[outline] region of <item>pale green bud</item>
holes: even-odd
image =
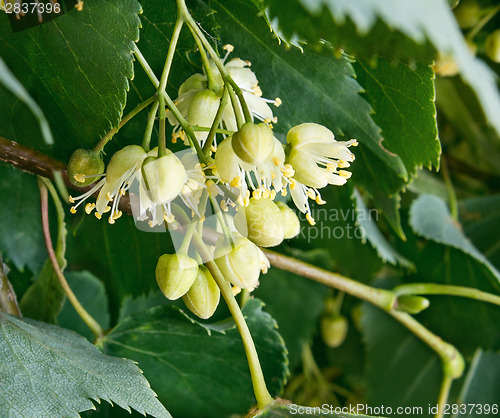
[[[200,266],[197,277],[189,290],[182,298],[187,308],[197,316],[203,319],[207,319],[211,317],[217,308],[220,298],[220,291],[215,281],[206,267]]]
[[[283,217],[281,212],[277,205],[270,199],[265,198],[257,199],[252,196],[247,207],[239,207],[238,212],[234,218],[235,228],[244,236],[245,236],[256,245],[264,247],[270,247],[278,245],[283,241],[285,232],[285,225],[283,221]]]
[[[425,297],[414,295],[401,295],[397,297],[397,305],[396,310],[406,312],[412,314],[416,314],[426,309],[430,304],[429,300]]]
[[[287,135],[287,141],[290,146],[295,148],[299,148],[304,145],[313,144],[329,144],[335,141],[333,133],[329,129],[322,125],[313,123],[302,123],[304,124],[297,125],[290,129]]]
[[[320,326],[321,330],[321,335],[323,340],[327,346],[331,348],[335,348],[341,345],[344,341],[346,337],[348,330],[348,320],[342,315],[339,314],[335,315],[329,315],[322,317]]]
[[[155,271],[157,283],[165,297],[171,300],[175,300],[186,294],[196,279],[198,274],[199,267],[197,261],[183,254],[164,254],[159,259]]]
[[[183,186],[187,180],[187,173],[182,163],[170,150],[168,154],[158,158],[154,157],[149,157],[144,160],[142,167],[142,172],[145,184],[145,188],[150,199],[157,204],[162,204],[171,201],[179,195]]]
[[[195,94],[189,105],[187,116],[187,121],[192,125],[203,127],[211,127],[217,113],[220,103],[220,97],[211,90],[205,89]]]
[[[489,58],[496,63],[500,63],[500,29],[498,29],[493,32],[486,37],[485,46],[486,52]]]
[[[274,136],[270,127],[264,123],[256,124],[249,122],[243,125],[233,136],[232,141],[232,146],[234,151],[239,158],[245,162],[252,164],[260,164],[268,158],[274,149]]]
[[[128,145],[114,154],[109,163],[106,170],[106,179],[109,184],[113,184],[118,181],[124,174],[138,163],[140,159],[144,157],[146,153],[143,148],[137,145]]]
[[[70,157],[67,168],[68,176],[71,183],[80,187],[87,186],[93,183],[98,179],[100,175],[104,173],[105,167],[99,152],[95,152],[94,150],[81,149],[77,149]]]
[[[229,183],[234,177],[238,175],[238,160],[236,155],[232,147],[232,137],[230,136],[222,141],[218,146],[215,156],[215,166],[221,180],[225,183]]]
[[[260,273],[261,260],[258,247],[246,238],[238,234],[233,234],[233,245],[230,244],[224,236],[217,241],[214,254],[214,258],[217,265],[227,281],[243,289],[252,289],[257,286]]]
[[[476,0],[466,0],[462,1],[454,11],[456,19],[461,29],[468,29],[474,27],[478,23],[481,18],[481,8]]]
[[[179,88],[178,92],[178,96],[180,96],[191,91],[206,89],[207,85],[207,81],[206,77],[202,74],[196,73],[191,76],[183,82]]]
[[[284,239],[290,239],[295,237],[299,234],[300,230],[300,221],[298,217],[294,211],[287,205],[283,202],[279,201],[274,202],[278,207],[280,209],[283,220],[285,227]]]

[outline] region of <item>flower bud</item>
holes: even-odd
[[[207,85],[207,80],[205,75],[197,73],[191,76],[183,82],[179,88],[178,92],[178,96],[181,96],[186,93],[199,90],[206,89]]]
[[[194,259],[182,254],[164,254],[159,259],[155,271],[157,283],[165,297],[171,300],[175,300],[186,294],[196,279],[199,270],[198,263]]]
[[[220,298],[220,291],[215,281],[206,267],[200,266],[196,279],[187,293],[182,298],[187,308],[194,314],[203,319],[207,319],[211,317],[217,308]]]
[[[234,151],[239,158],[245,162],[253,164],[258,164],[263,162],[270,155],[274,148],[274,138],[273,133],[270,127],[264,123],[256,124],[249,122],[243,125],[233,136],[232,141],[232,146]]]
[[[228,137],[218,144],[217,150],[215,156],[215,164],[217,172],[221,180],[225,183],[229,183],[234,177],[238,175],[238,159],[233,150],[231,142],[232,142],[232,137]]]
[[[329,144],[335,141],[333,133],[329,129],[322,125],[314,123],[302,123],[304,124],[297,125],[290,129],[287,135],[286,139],[289,145],[294,148],[299,148],[304,145],[313,144]]]
[[[329,315],[322,317],[320,326],[321,330],[321,335],[323,340],[327,346],[331,348],[335,348],[341,345],[344,341],[346,337],[348,330],[348,322],[346,318],[342,315],[336,314],[338,315]]]
[[[500,63],[500,29],[498,29],[493,32],[486,37],[485,46],[486,52],[489,58],[496,63]]]
[[[137,145],[128,145],[114,154],[109,163],[106,170],[106,177],[107,183],[112,184],[119,182],[120,178],[129,170],[133,168],[146,154],[143,148]]]
[[[71,183],[80,187],[87,186],[93,183],[98,179],[100,175],[104,173],[105,167],[104,163],[101,158],[100,153],[93,150],[81,149],[77,149],[70,157],[67,168],[68,176]]]
[[[179,195],[183,186],[187,180],[187,173],[182,163],[173,153],[169,152],[168,154],[158,158],[152,156],[145,159],[142,165],[142,173],[144,180],[146,190],[151,201],[157,204],[161,204],[169,202]]]
[[[205,89],[195,94],[188,107],[187,120],[190,124],[201,127],[210,128],[212,125],[218,110],[220,103],[220,97],[211,90]],[[208,132],[201,132],[199,131],[194,133],[199,141],[206,139]]]
[[[430,303],[428,299],[421,296],[411,295],[400,295],[397,299],[397,304],[396,310],[406,312],[412,314],[416,314],[422,311],[428,307]]]
[[[285,225],[283,221],[283,217],[281,212],[277,205],[270,199],[266,198],[257,199],[252,196],[247,207],[239,207],[238,212],[234,218],[235,228],[244,236],[245,236],[256,245],[264,247],[270,247],[278,245],[283,241],[285,232]]]
[[[260,273],[261,261],[258,247],[246,238],[236,233],[232,236],[232,246],[224,236],[217,241],[214,254],[214,258],[217,265],[227,281],[243,289],[252,289],[257,286]]]
[[[462,29],[468,29],[474,27],[478,23],[481,18],[481,8],[476,0],[466,0],[461,2],[457,8],[454,11],[457,22]]]
[[[285,226],[284,239],[290,239],[295,237],[299,234],[300,230],[300,221],[295,212],[287,205],[283,202],[279,201],[274,202],[278,207],[280,209],[283,220],[284,226]]]

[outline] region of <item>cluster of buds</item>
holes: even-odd
[[[249,62],[237,59],[225,63],[227,55],[218,68],[212,60],[205,70],[210,74],[193,74],[181,86],[174,104],[176,109],[165,114],[173,129],[172,144],[180,139],[190,146],[189,150],[173,154],[166,146],[147,150],[137,145],[128,145],[113,155],[105,170],[99,151],[76,150],[68,164],[69,177],[76,185],[86,186],[96,182],[84,195],[69,198],[74,205],[71,209],[72,214],[91,195],[98,192],[96,203],[86,203],[85,212],[100,218],[109,212],[108,222],[113,223],[123,214],[119,208],[120,198],[136,184],[134,217],[138,221],[146,221],[150,227],[165,226],[171,231],[182,225],[182,243],[176,254],[165,254],[160,257],[156,270],[157,283],[166,297],[173,300],[181,298],[192,312],[202,318],[210,318],[218,304],[221,293],[210,273],[203,265],[197,250],[190,245],[193,233],[202,235],[210,206],[217,223],[215,230],[220,236],[206,247],[222,274],[233,287],[233,294],[242,289],[252,290],[257,286],[261,272],[267,272],[269,262],[260,248],[278,246],[283,240],[295,237],[300,232],[300,223],[295,211],[284,202],[288,195],[312,226],[314,222],[309,201],[325,204],[319,191],[329,185],[343,185],[352,174],[346,170],[355,157],[348,147],[358,145],[356,140],[337,142],[332,132],[320,124],[306,123],[293,127],[286,136],[286,144],[274,135],[273,126],[277,121],[269,104],[280,106],[281,99],[264,99],[256,77],[249,67]],[[228,90],[239,88],[238,100],[226,105]],[[184,220],[178,223],[176,210]],[[189,228],[190,221],[197,228]]]

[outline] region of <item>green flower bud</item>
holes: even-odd
[[[294,211],[287,205],[283,202],[279,201],[275,201],[275,203],[278,207],[280,209],[283,220],[285,227],[284,239],[290,239],[295,237],[299,234],[300,230],[300,221],[298,217]]]
[[[106,177],[107,183],[112,184],[119,182],[120,178],[129,170],[135,166],[146,154],[143,148],[137,145],[128,145],[114,154],[109,163],[106,170]]]
[[[195,94],[189,105],[187,116],[187,120],[191,125],[195,125],[201,127],[211,127],[217,113],[220,103],[220,97],[211,90],[205,89]],[[209,134],[206,132],[196,132],[196,134],[204,134],[205,138]]]
[[[256,245],[264,247],[270,247],[278,245],[283,241],[285,232],[285,227],[282,214],[277,205],[270,199],[265,198],[257,199],[252,196],[247,207],[239,207],[238,212],[234,218],[235,228],[244,236],[245,236]]]
[[[205,75],[197,73],[191,76],[183,82],[179,88],[178,92],[178,96],[180,96],[191,91],[195,91],[199,90],[206,89],[207,85],[207,80]]]
[[[260,268],[261,262],[258,247],[246,238],[236,233],[233,236],[233,246],[223,236],[217,241],[214,254],[214,258],[216,263],[227,281],[243,289],[252,289],[257,286],[260,273]]]
[[[330,144],[335,141],[333,133],[329,129],[322,125],[314,123],[302,123],[304,124],[297,125],[290,129],[287,135],[286,139],[289,145],[294,148],[299,148],[304,145],[325,144]]]
[[[493,32],[486,37],[485,46],[486,52],[489,58],[496,63],[500,63],[500,29],[498,29]]]
[[[68,176],[71,183],[80,187],[87,186],[93,183],[98,179],[100,175],[104,173],[105,167],[104,163],[101,158],[100,153],[93,150],[81,149],[77,149],[70,157],[67,168]]]
[[[411,295],[400,295],[397,299],[397,305],[396,309],[399,311],[406,312],[412,314],[416,314],[422,311],[428,307],[430,303],[428,299],[421,296]]]
[[[461,2],[457,8],[454,11],[457,22],[462,29],[468,29],[474,27],[478,23],[481,18],[481,9],[479,5],[476,0],[466,0]]]
[[[462,375],[465,367],[465,363],[462,355],[455,349],[454,350],[455,356],[450,360],[444,362],[443,367],[445,375],[454,379],[460,378]],[[454,347],[449,347],[452,348]]]
[[[338,315],[329,315],[322,317],[320,326],[322,338],[326,345],[331,348],[335,348],[341,345],[344,341],[346,337],[348,330],[348,320],[342,315],[336,314]]]
[[[207,319],[211,317],[217,308],[220,298],[220,291],[215,281],[206,267],[200,266],[197,277],[189,290],[182,298],[187,308],[194,314],[203,319]]]
[[[221,180],[225,183],[229,183],[234,177],[238,175],[238,160],[236,156],[232,147],[232,135],[222,141],[218,146],[215,156],[215,166]]]
[[[179,195],[183,186],[187,180],[187,173],[181,161],[173,154],[167,150],[168,154],[158,158],[152,156],[145,159],[142,165],[142,172],[146,190],[150,199],[157,204],[162,204],[171,201]]]
[[[234,151],[239,158],[245,162],[253,164],[257,164],[261,163],[269,157],[274,148],[274,136],[270,127],[264,123],[256,124],[249,122],[243,125],[233,136],[232,141],[232,146]]]
[[[164,254],[159,258],[155,272],[157,282],[161,290],[165,297],[171,300],[175,300],[186,294],[196,279],[199,269],[197,261],[183,254]]]

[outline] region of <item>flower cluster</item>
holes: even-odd
[[[202,318],[211,316],[219,301],[219,291],[209,271],[199,265],[202,258],[190,244],[194,233],[204,238],[205,222],[211,208],[211,218],[216,219],[215,232],[219,238],[206,247],[222,274],[233,286],[233,291],[256,288],[261,271],[267,272],[269,262],[259,247],[271,247],[297,235],[300,229],[299,217],[283,202],[288,194],[298,210],[304,213],[310,224],[314,225],[309,199],[324,205],[320,190],[330,185],[342,186],[352,174],[347,169],[355,158],[349,147],[358,145],[356,140],[337,142],[332,132],[324,126],[313,123],[303,123],[288,130],[285,144],[275,136],[272,125],[278,123],[269,104],[280,105],[281,99],[264,99],[256,77],[247,61],[236,59],[227,62],[227,55],[221,62],[208,61],[203,74],[194,74],[180,86],[177,97],[165,116],[173,127],[172,144],[180,138],[193,149],[173,154],[160,137],[158,147],[149,151],[138,145],[128,145],[113,155],[105,170],[99,152],[87,150],[77,150],[69,162],[68,172],[74,184],[87,185],[99,179],[90,190],[78,197],[70,197],[72,214],[90,196],[98,192],[96,203],[86,203],[85,213],[94,212],[98,219],[109,212],[108,222],[113,224],[121,215],[120,200],[134,184],[138,184],[138,203],[134,215],[138,221],[147,221],[150,227],[161,225],[181,229],[182,239],[176,254],[166,254],[160,257],[156,271],[156,277],[160,288],[169,300],[182,297],[187,307]],[[225,46],[229,53],[233,47]]]

